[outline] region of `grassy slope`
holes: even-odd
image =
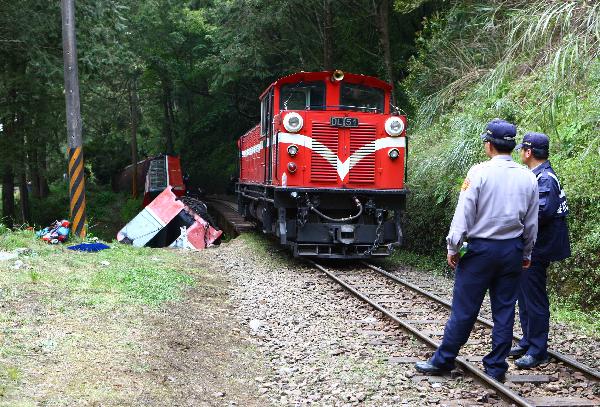
[[[522,4],[517,11],[505,9],[496,1],[477,1],[467,6],[457,6],[427,22],[420,44],[420,54],[411,64],[412,74],[404,84],[415,104],[417,114],[412,119],[409,184],[411,189],[406,230],[410,251],[421,255],[429,254],[427,263],[441,270],[444,266],[444,238],[449,225],[462,179],[471,165],[485,159],[478,136],[490,118],[501,117],[517,123],[520,137],[527,131],[543,131],[551,137],[551,160],[566,190],[571,212],[569,218],[573,257],[551,267],[549,281],[556,305],[561,305],[555,316],[572,320],[589,320],[576,310],[582,306],[593,319],[600,305],[600,147],[598,132],[600,124],[600,61],[590,48],[584,48],[584,38],[591,44],[600,38],[587,37],[574,22],[582,19],[567,15],[565,5],[573,5],[572,12],[584,15],[586,24],[600,24],[599,8],[579,1],[557,2],[549,0]],[[571,40],[574,35],[579,42],[575,52]],[[538,28],[540,33],[531,33],[522,27]]]
[[[155,308],[163,302],[180,298],[181,290],[193,284],[192,267],[176,251],[142,248],[113,244],[111,249],[96,253],[82,253],[69,251],[63,246],[50,246],[37,241],[30,231],[0,233],[0,250],[9,251],[25,247],[29,251],[19,257],[20,267],[15,266],[16,260],[0,261],[0,295],[2,303],[0,311],[0,405],[19,405],[22,401],[16,392],[22,382],[35,380],[37,373],[31,362],[57,351],[61,356],[61,363],[81,371],[69,377],[67,383],[61,384],[42,382],[39,388],[57,386],[66,390],[72,401],[79,396],[93,399],[110,400],[113,396],[112,390],[94,381],[96,360],[106,358],[127,361],[127,353],[138,345],[130,341],[130,335],[140,330],[140,315],[146,307]],[[46,326],[59,326],[59,331],[64,331],[64,336],[56,337],[48,336]],[[82,369],[91,369],[88,374],[81,374]],[[144,366],[131,366],[132,369],[144,369]],[[77,346],[86,346],[80,353]],[[87,348],[92,340],[94,348]],[[46,378],[52,381],[53,374]]]

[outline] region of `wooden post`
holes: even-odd
[[[137,140],[138,118],[138,101],[136,77],[134,76],[129,86],[129,100],[130,106],[131,128],[131,144],[132,174],[132,196],[135,200],[138,196],[138,168],[137,164],[138,160],[137,149]]]
[[[71,229],[74,235],[84,238],[86,233],[86,218],[85,185],[80,106],[78,69],[77,62],[77,48],[75,30],[75,9],[74,0],[61,0],[63,49],[64,71],[68,148],[68,162],[70,205]]]

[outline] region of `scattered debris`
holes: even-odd
[[[18,257],[18,253],[12,252],[10,252],[0,251],[0,261],[5,261],[14,259]]]
[[[67,220],[63,220],[61,221],[55,221],[52,225],[41,230],[35,233],[37,237],[41,238],[43,240],[48,243],[53,244],[63,243],[68,239],[70,231],[70,222]]]
[[[253,331],[258,331],[264,324],[264,322],[260,320],[256,319],[252,319],[249,324],[250,329]]]
[[[194,249],[194,247],[189,241],[187,235],[187,227],[184,226],[180,228],[181,232],[180,236],[168,247],[175,248],[190,249]]]
[[[170,186],[164,190],[117,234],[117,240],[122,243],[131,244],[137,247],[147,246],[152,247],[183,247],[200,250],[210,246],[221,236],[222,231],[218,230],[193,209],[205,205],[200,201],[194,200],[195,204],[190,207],[192,197],[184,200],[178,199]]]

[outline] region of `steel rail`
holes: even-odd
[[[357,290],[316,262],[307,259],[307,261],[358,298],[367,303],[393,321],[431,347],[435,349],[441,344],[424,334],[412,325],[402,320],[395,314],[389,311],[373,300],[366,295]],[[462,357],[457,357],[456,362],[466,370],[510,400],[520,406],[525,407],[534,407],[534,405],[514,391],[488,376],[480,369]]]
[[[365,266],[409,288],[414,291],[435,301],[451,309],[451,303],[434,294],[427,291],[381,268],[364,261],[362,262]],[[548,349],[547,351],[549,355],[562,362],[580,371],[588,376],[588,378],[592,378],[596,380],[600,380],[600,372],[562,353]],[[493,327],[493,322],[487,319],[478,316],[477,321],[489,327]],[[516,335],[512,335],[515,340],[520,341],[522,338]]]
[[[225,200],[210,198],[204,198],[203,202],[208,202],[217,203],[227,207],[235,211],[237,211],[237,204],[233,202]]]

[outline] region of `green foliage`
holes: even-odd
[[[30,270],[29,273],[30,278],[32,283],[36,284],[37,283],[38,283],[41,277],[39,272],[35,270]]]
[[[558,294],[550,298],[551,318],[556,321],[568,323],[584,330],[589,335],[600,338],[600,312],[596,311],[582,311],[578,306],[574,306],[571,302],[567,302],[562,300]]]
[[[469,6],[460,4],[427,20],[419,42],[419,55],[411,61],[411,72],[404,84],[417,113],[409,162],[411,195],[409,195],[407,233],[410,249],[422,254],[437,251],[443,259],[444,240],[453,212],[460,184],[470,166],[484,159],[478,136],[491,118],[500,117],[517,123],[521,136],[525,131],[543,131],[551,137],[551,160],[566,190],[571,212],[569,218],[573,257],[551,267],[549,283],[554,294],[573,303],[596,308],[600,302],[600,229],[600,205],[599,140],[597,136],[599,125],[600,62],[598,58],[597,29],[600,16],[598,5],[582,1],[552,2],[547,1],[517,2],[510,8],[499,2],[481,2]]]
[[[121,220],[124,224],[128,222],[136,216],[142,209],[142,203],[143,199],[144,198],[140,197],[136,199],[128,198],[123,205],[120,210],[120,214]]]
[[[64,290],[77,299],[79,304],[92,307],[102,307],[109,308],[119,303],[145,304],[156,306],[164,302],[179,298],[181,291],[195,283],[191,273],[194,266],[189,257],[181,255],[180,251],[161,249],[139,248],[114,242],[109,249],[96,253],[84,253],[67,250],[63,245],[49,245],[40,241],[29,230],[0,233],[0,245],[5,251],[25,247],[31,250],[30,254],[20,256],[25,265],[20,270],[9,270],[7,264],[0,264],[0,273],[3,277],[4,284],[9,284],[11,280],[50,287],[55,290]]]
[[[123,213],[135,216],[141,207],[141,201],[137,199],[137,212],[134,208],[136,204],[126,200],[126,194],[113,192],[110,187],[88,182],[86,186],[86,211],[88,223],[88,232],[106,240],[112,240],[119,229],[132,218],[123,218]],[[33,225],[37,228],[42,228],[49,225],[56,220],[69,219],[69,202],[68,187],[65,181],[59,181],[50,185],[50,191],[48,196],[44,198],[31,198],[32,217]]]
[[[157,305],[163,302],[178,298],[182,287],[191,286],[194,280],[190,276],[183,274],[174,267],[163,264],[154,265],[140,262],[140,257],[145,253],[118,253],[108,257],[118,264],[110,266],[96,274],[92,281],[92,289],[107,290],[118,293],[124,301],[140,302],[151,305]],[[123,262],[124,256],[136,258],[128,259]]]

